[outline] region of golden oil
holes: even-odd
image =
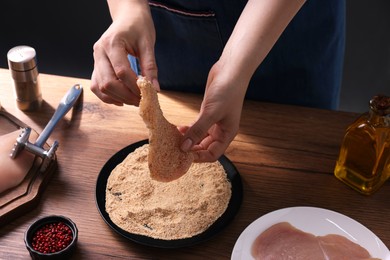
[[[334,172],[336,177],[348,185],[361,193],[368,195],[373,193],[380,188],[383,184],[390,176],[390,98],[385,96],[375,96],[370,101],[369,111],[361,116],[347,128],[344,138],[342,142],[339,155]]]

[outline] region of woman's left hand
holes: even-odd
[[[233,78],[229,76],[228,70],[224,70],[224,66],[218,61],[210,70],[207,82],[206,89],[198,118],[191,126],[179,127],[179,129],[184,135],[184,141],[181,147],[183,151],[194,151],[196,162],[216,161],[225,151],[238,132],[244,97],[248,82],[243,82],[238,78]]]

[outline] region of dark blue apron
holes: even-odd
[[[246,94],[247,99],[331,109],[337,109],[339,100],[339,93],[341,82],[344,53],[345,33],[345,0],[308,0],[291,22],[253,76]],[[163,0],[161,1],[149,1],[156,29],[156,40],[155,51],[158,68],[158,77],[161,88],[179,91],[203,93],[210,68],[218,60],[227,41],[247,1],[233,0],[216,1],[208,0]]]

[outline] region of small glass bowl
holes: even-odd
[[[69,259],[75,248],[77,243],[78,235],[78,230],[76,224],[70,219],[66,217],[57,215],[52,215],[39,219],[29,226],[29,227],[25,233],[24,240],[26,247],[29,252],[32,259]],[[33,248],[33,238],[37,231],[44,227],[47,224],[59,223],[61,222],[65,224],[65,225],[69,227],[72,232],[72,240],[69,245],[59,251],[51,253],[43,253],[38,251]]]

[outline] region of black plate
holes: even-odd
[[[177,248],[191,246],[207,240],[222,230],[231,221],[232,221],[239,209],[242,201],[242,184],[240,176],[236,168],[227,157],[223,156],[218,160],[223,166],[232,185],[232,195],[227,208],[223,215],[204,232],[200,234],[190,238],[171,240],[156,239],[141,235],[130,233],[122,229],[112,222],[108,214],[105,209],[106,191],[107,180],[113,169],[126,158],[128,154],[132,152],[137,148],[149,142],[147,140],[143,140],[125,147],[110,158],[103,167],[98,177],[96,187],[96,200],[97,206],[102,217],[111,228],[124,237],[135,242],[145,245],[162,248]]]

